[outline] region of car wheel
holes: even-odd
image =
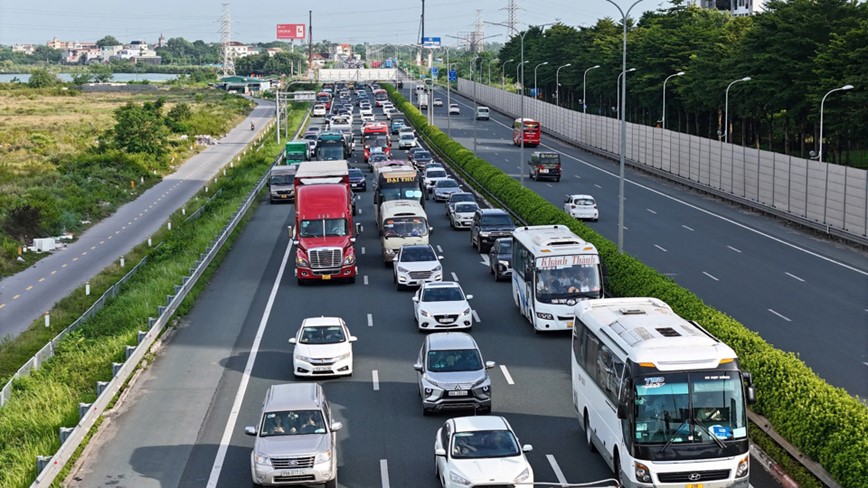
[[[337,488],[337,474],[333,480],[328,481],[324,484],[324,488]]]
[[[584,417],[583,424],[586,436],[586,446],[588,447],[589,451],[593,453],[597,451],[596,447],[593,443],[587,412],[585,412]]]
[[[489,267],[490,273],[491,275],[495,275],[495,279],[497,279],[497,274],[493,266],[491,266]]]

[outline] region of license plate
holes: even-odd
[[[331,369],[330,367],[318,366],[313,368],[314,371],[330,371]]]
[[[280,197],[283,199],[287,199],[288,197],[288,195],[281,195]]]
[[[300,469],[293,469],[291,470],[284,470],[280,471],[280,475],[283,476],[298,476],[306,474],[306,470]]]
[[[322,275],[322,279],[325,280],[329,280],[331,279],[331,275]]]
[[[542,169],[541,168],[540,173],[547,173],[550,171],[547,169]]]
[[[703,484],[701,483],[697,483],[699,484],[688,484],[687,483],[686,488],[703,488]]]
[[[450,391],[448,392],[449,396],[467,396],[468,394],[468,392],[467,391],[459,390],[453,390],[455,391]]]
[[[568,321],[566,324],[567,328],[572,328],[573,326],[573,321]]]
[[[438,322],[444,324],[448,324],[453,322],[453,320],[449,319],[444,319],[442,318],[438,320]]]

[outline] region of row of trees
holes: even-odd
[[[733,128],[730,141],[806,157],[818,144],[820,100],[830,90],[851,83],[855,90],[830,96],[824,108],[824,160],[868,165],[868,4],[854,0],[771,0],[766,4],[767,12],[749,17],[737,17],[713,10],[699,8],[678,0],[669,9],[646,13],[635,23],[627,19],[627,69],[635,68],[628,76],[627,119],[635,123],[656,124],[662,117],[663,81],[670,75],[683,70],[686,75],[670,79],[666,88],[667,128],[713,138],[723,131],[726,87],[735,80],[750,76],[753,80],[733,86],[729,94],[729,118]],[[558,24],[544,30],[534,26],[527,31],[524,42],[525,88],[533,88],[535,67],[544,61],[549,63],[538,68],[538,84],[546,100],[579,110],[586,101],[588,113],[616,116],[616,81],[622,69],[622,24],[606,17],[590,27],[574,27]],[[498,82],[506,59],[505,76],[513,82],[521,55],[519,35],[514,37],[497,53],[482,53],[477,70],[482,70],[487,81],[486,62],[491,62]],[[572,65],[559,71],[560,100],[555,100],[557,68],[566,64]],[[468,76],[469,56],[466,52],[462,76]],[[600,64],[599,68],[587,72],[587,85],[583,85],[584,70]],[[583,88],[587,90],[587,101],[581,100]]]

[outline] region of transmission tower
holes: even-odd
[[[518,4],[518,0],[508,0],[507,6],[502,10],[506,10],[507,14],[507,19],[505,23],[508,25],[509,33],[511,37],[518,34],[517,26],[518,24],[518,20],[517,13],[519,9]]]
[[[222,71],[223,76],[235,76],[234,59],[230,51],[231,47],[231,20],[229,10],[229,3],[223,3],[223,11],[220,20],[221,26],[220,30],[222,53],[223,56]]]
[[[482,10],[477,8],[476,13],[477,13],[475,25],[475,29],[472,34],[471,41],[471,51],[475,53],[481,53],[484,49],[483,41],[484,35],[484,30],[482,18],[481,14]]]

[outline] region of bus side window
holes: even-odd
[[[597,365],[597,356],[599,345],[598,339],[594,336],[588,335],[584,345],[585,352],[584,353],[584,362],[583,366],[592,380],[602,387],[602,385],[599,381]]]

